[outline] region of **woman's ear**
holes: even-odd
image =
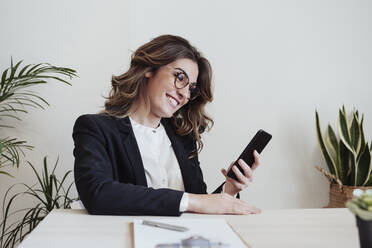
[[[147,72],[145,74],[146,79],[147,78],[151,78],[152,77],[154,73],[151,71]]]

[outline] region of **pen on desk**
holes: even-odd
[[[184,232],[188,231],[189,229],[185,227],[181,226],[178,226],[164,223],[153,221],[151,221],[143,220],[142,224],[145,225],[161,228],[162,228],[175,231]]]

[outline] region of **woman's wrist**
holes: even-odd
[[[226,193],[230,195],[231,196],[235,197],[236,194],[240,192],[235,192],[235,191],[233,192],[230,188],[228,184],[228,183],[227,181],[222,189],[222,192],[220,193]]]
[[[201,200],[202,202],[202,195],[188,193],[188,202],[187,211],[190,212],[200,212],[201,207],[202,205]]]

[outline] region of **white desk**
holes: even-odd
[[[254,248],[268,247],[305,248],[318,248],[322,247],[343,248],[359,248],[359,238],[354,216],[346,209],[292,209],[290,210],[267,210],[258,215],[234,216],[183,214],[181,218],[225,218],[242,238]],[[89,215],[83,210],[53,210],[22,243],[20,247],[25,248],[63,247],[116,248],[132,247],[132,234],[130,223],[134,218],[150,219],[159,217],[103,216],[95,216]]]

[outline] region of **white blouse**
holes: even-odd
[[[175,155],[169,138],[162,124],[161,124],[156,128],[147,127],[136,122],[136,121],[129,117],[142,159],[143,164],[148,187],[153,187],[154,189],[167,188],[182,191],[184,191],[184,185],[178,161]],[[188,194],[184,192],[180,205],[180,212],[186,211],[188,204]]]

